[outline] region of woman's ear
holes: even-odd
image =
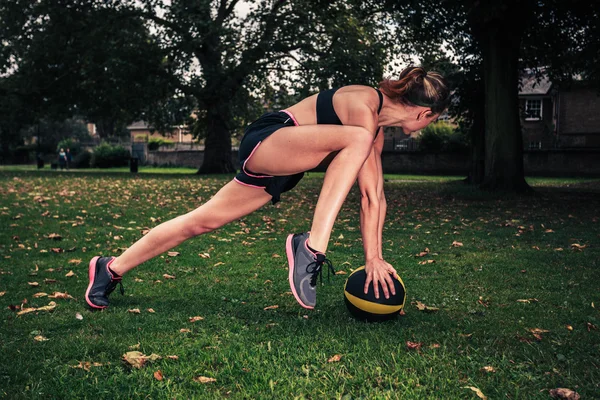
[[[417,119],[419,120],[433,117],[435,115],[432,111],[432,110],[428,108],[423,110],[418,114],[418,115]]]

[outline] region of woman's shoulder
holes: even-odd
[[[338,97],[337,102],[351,109],[356,109],[367,108],[372,111],[376,112],[379,106],[380,99],[376,89],[372,87],[364,85],[350,85],[341,87],[336,92],[336,96]]]

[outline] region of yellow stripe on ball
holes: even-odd
[[[355,306],[361,310],[369,313],[386,315],[398,312],[403,308],[403,304],[399,305],[387,305],[370,302],[359,298],[351,294],[347,291],[345,291],[345,295],[348,300]]]

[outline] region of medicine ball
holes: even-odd
[[[350,313],[357,319],[370,322],[390,320],[397,316],[404,306],[406,297],[405,287],[403,282],[392,277],[395,287],[396,294],[393,296],[390,290],[390,297],[386,299],[380,282],[379,284],[379,300],[375,296],[372,282],[369,286],[367,295],[363,292],[366,279],[365,267],[363,266],[351,273],[344,286],[344,293],[345,303]]]

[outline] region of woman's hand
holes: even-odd
[[[379,284],[380,282],[383,289],[383,293],[386,299],[389,298],[389,294],[391,290],[392,295],[395,295],[395,287],[392,276],[398,279],[397,273],[393,266],[382,259],[378,258],[367,260],[365,265],[365,269],[367,276],[364,288],[365,295],[368,291],[370,283],[373,283],[375,296],[378,300],[379,296]]]

